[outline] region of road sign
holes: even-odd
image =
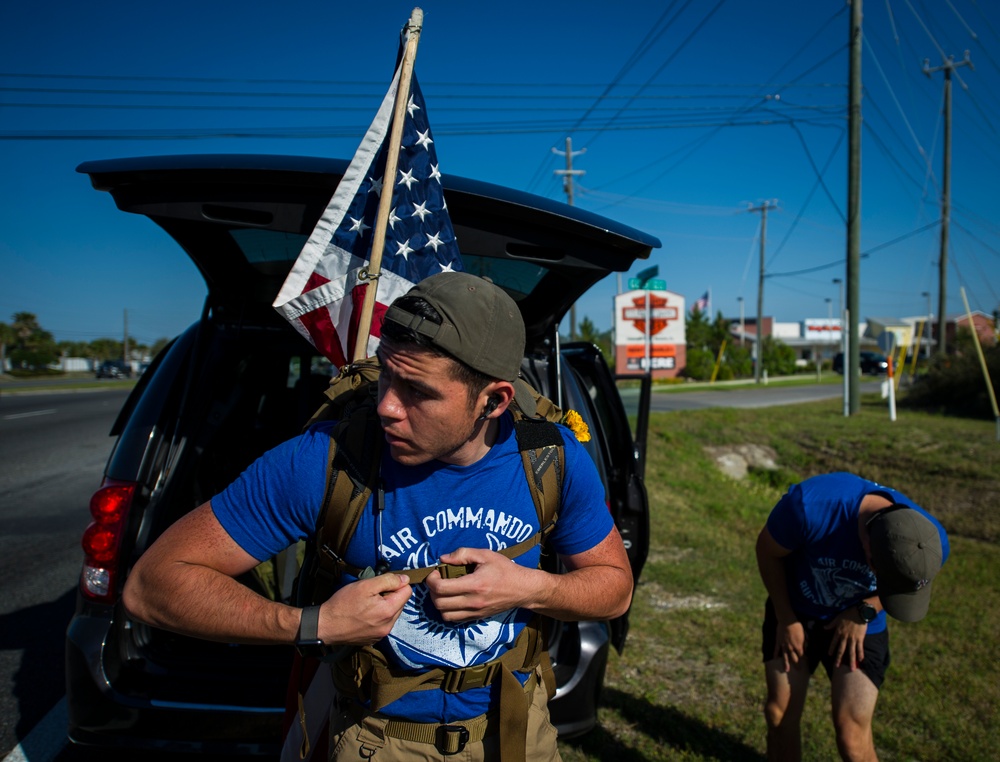
[[[648,268],[637,273],[637,277],[639,281],[648,281],[658,275],[658,266],[653,266]]]
[[[666,290],[666,284],[664,280],[660,279],[653,279],[644,282],[641,278],[632,278],[628,280],[628,285],[629,289],[633,289]]]

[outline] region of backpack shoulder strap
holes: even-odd
[[[514,428],[525,474],[539,520],[542,543],[554,527],[557,520],[565,471],[565,449],[561,433],[554,423],[543,418],[528,418],[514,410]]]
[[[349,401],[338,406],[339,419],[331,432],[327,458],[325,493],[317,524],[317,529],[311,555],[313,563],[305,565],[312,584],[307,596],[310,602],[321,602],[331,595],[344,571],[359,576],[362,572],[343,561],[348,545],[355,532],[362,513],[379,481],[380,461],[384,439],[375,410],[375,383],[370,379],[352,384]],[[316,419],[322,420],[323,416],[318,414]]]

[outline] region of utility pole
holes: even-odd
[[[760,383],[761,375],[761,366],[763,362],[763,297],[765,273],[765,260],[767,211],[778,208],[775,201],[766,201],[755,207],[750,205],[748,212],[761,212],[761,228],[759,250],[760,261],[759,266],[759,273],[754,352],[754,375],[755,383]]]
[[[123,361],[125,364],[126,368],[130,367],[128,357],[128,324],[127,309],[123,310],[124,321],[123,328],[124,326],[123,335]]]
[[[929,78],[933,72],[944,71],[944,133],[942,190],[941,207],[941,225],[939,267],[938,321],[938,341],[936,353],[940,356],[944,356],[946,352],[947,268],[949,232],[950,221],[951,143],[952,107],[952,90],[951,79],[953,69],[966,65],[974,69],[967,49],[964,60],[956,63],[953,56],[949,56],[948,60],[939,67],[929,68],[929,59],[924,60],[923,71]]]
[[[862,90],[861,66],[862,60],[862,0],[851,0],[849,40],[849,101],[848,108],[849,124],[848,172],[846,285],[847,293],[846,311],[848,319],[847,350],[843,359],[843,368],[846,379],[848,402],[846,407],[850,415],[860,413],[860,386],[858,372],[860,362],[859,335],[860,228],[861,164],[861,112]]]
[[[573,177],[585,174],[584,170],[574,170],[572,164],[573,155],[580,155],[586,152],[586,148],[573,152],[572,147],[572,137],[567,137],[565,141],[566,149],[561,151],[553,147],[552,152],[566,157],[566,170],[555,170],[555,174],[563,176],[563,185],[567,198],[567,202],[570,206],[574,206],[574,186]],[[570,310],[570,340],[576,340],[576,311],[574,302]]]

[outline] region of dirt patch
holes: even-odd
[[[666,547],[668,548],[651,549],[647,557],[647,563],[678,563],[692,556],[694,552],[694,548],[689,547],[685,548],[677,547]]]
[[[655,583],[640,585],[641,594],[645,596],[653,609],[662,611],[685,610],[707,610],[724,608],[728,605],[720,600],[703,595],[695,595],[679,596],[665,590],[659,585]]]

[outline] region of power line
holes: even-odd
[[[642,93],[647,85],[651,83],[680,53],[695,37],[698,33],[723,5],[727,0],[718,0],[718,2],[685,38],[679,45],[674,48],[671,54],[647,80],[635,97]],[[613,116],[605,129],[610,129],[611,126],[632,101],[630,101],[623,106],[619,114]],[[600,135],[604,129],[598,131],[584,147],[591,145]]]
[[[772,256],[768,264],[772,264],[791,236],[808,207],[810,202],[818,187],[822,184],[827,195],[840,215],[842,220],[846,223],[846,219],[832,198],[822,179],[846,136],[846,132],[842,131],[821,172],[817,170],[810,154],[809,158],[817,177],[805,200],[799,209],[793,221],[786,234]],[[804,146],[804,138],[799,130],[792,125]],[[806,151],[808,156],[808,147]]]
[[[59,73],[49,74],[0,72],[0,78],[55,79],[60,80],[99,81],[170,82],[188,83],[281,84],[352,86],[375,87],[377,91],[385,88],[385,81],[375,80],[299,79],[271,78],[244,79],[238,78],[175,76],[73,74]],[[592,82],[541,82],[536,80],[515,82],[489,82],[429,81],[421,80],[422,89],[441,87],[466,87],[476,91],[486,88],[510,88],[518,90],[542,88],[579,88],[604,89],[608,87],[608,83]],[[672,83],[652,83],[648,85],[633,85],[615,82],[618,87],[640,87],[644,89],[725,89],[793,86],[793,83],[732,83],[706,82],[686,84]],[[842,88],[844,84],[836,82],[819,82],[815,83],[794,83],[794,87],[809,88]],[[377,96],[382,98],[383,92]]]
[[[162,140],[231,139],[321,139],[354,138],[365,131],[363,127],[344,127],[319,126],[315,127],[284,127],[262,128],[232,127],[208,128],[171,128],[140,130],[0,130],[0,140],[15,141],[108,140]],[[434,129],[436,136],[512,135],[520,134],[561,133],[565,124],[561,120],[499,123],[438,123]],[[819,122],[807,119],[755,119],[737,123],[732,120],[719,121],[659,122],[644,120],[606,128],[615,131],[644,131],[672,129],[698,129],[732,127],[763,127],[784,126],[794,123],[824,126]]]

